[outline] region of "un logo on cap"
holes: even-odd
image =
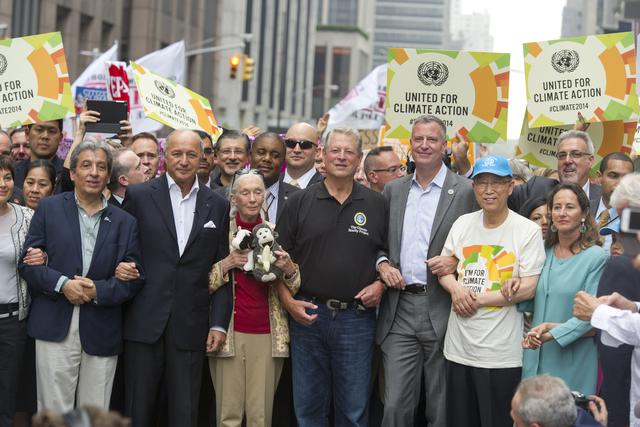
[[[569,72],[573,72],[578,66],[580,62],[579,54],[575,50],[563,49],[556,52],[552,55],[551,64],[556,71],[560,73]]]
[[[430,61],[421,64],[418,69],[417,74],[420,81],[424,84],[428,86],[432,85],[439,86],[446,82],[448,78],[449,73],[448,68],[444,63],[434,61]]]
[[[366,223],[367,219],[365,214],[361,212],[357,212],[354,217],[354,221],[356,225],[360,226],[364,226]]]
[[[0,55],[0,75],[4,74],[5,70],[6,71],[8,64],[8,62],[5,56],[1,54]]]

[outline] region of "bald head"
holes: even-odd
[[[289,128],[286,134],[285,138],[298,139],[306,139],[315,142],[317,141],[318,137],[317,131],[315,127],[307,123],[303,122],[298,122],[300,123],[296,123]]]
[[[287,145],[287,152],[286,156],[287,164],[287,171],[292,178],[296,179],[303,175],[314,167],[316,153],[318,148],[317,145],[318,134],[316,128],[308,123],[301,122],[295,124],[288,129],[285,138],[285,142]],[[307,141],[313,144],[304,149],[301,144],[308,144]]]
[[[183,191],[187,188],[190,188],[195,178],[196,174],[202,154],[202,141],[200,137],[196,132],[189,130],[174,130],[167,138],[167,143],[165,153],[165,167],[168,173]]]

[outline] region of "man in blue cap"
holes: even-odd
[[[457,269],[458,277],[453,274],[440,277],[440,283],[451,294],[453,314],[449,317],[444,346],[444,356],[449,361],[447,375],[447,417],[449,425],[456,426],[468,425],[504,427],[512,426],[510,415],[510,401],[521,377],[522,355],[523,315],[516,310],[515,303],[533,298],[539,275],[545,262],[545,254],[539,226],[509,209],[507,203],[514,186],[511,169],[505,157],[490,155],[476,161],[473,174],[473,190],[480,210],[459,217],[452,226],[442,252],[442,256],[455,256],[459,261]],[[518,278],[521,286],[516,293],[500,292],[506,281]]]

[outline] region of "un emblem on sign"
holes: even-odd
[[[449,74],[448,67],[444,64],[440,62],[433,61],[429,61],[421,64],[418,68],[417,75],[420,81],[424,84],[428,86],[434,85],[435,86],[439,86],[446,82]]]
[[[551,64],[556,71],[560,73],[569,72],[573,72],[578,66],[580,61],[579,54],[574,50],[564,49],[556,52],[552,55]]]
[[[1,54],[0,55],[0,75],[4,74],[5,70],[6,71],[8,64],[8,62],[5,56]]]
[[[175,93],[171,87],[165,83],[159,80],[155,80],[154,83],[157,89],[162,93],[167,96],[171,98],[175,98]]]

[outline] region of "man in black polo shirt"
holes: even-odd
[[[279,291],[280,297],[291,316],[290,329],[295,413],[300,427],[323,425],[328,422],[330,402],[334,401],[335,425],[368,426],[367,405],[375,331],[375,309],[384,291],[384,284],[377,279],[375,267],[377,251],[385,247],[388,221],[388,208],[384,197],[354,182],[354,176],[362,157],[361,141],[356,131],[345,129],[334,129],[328,137],[324,155],[327,174],[324,181],[291,195],[278,222],[279,242],[299,265],[302,282],[300,291],[295,300],[281,287]]]

